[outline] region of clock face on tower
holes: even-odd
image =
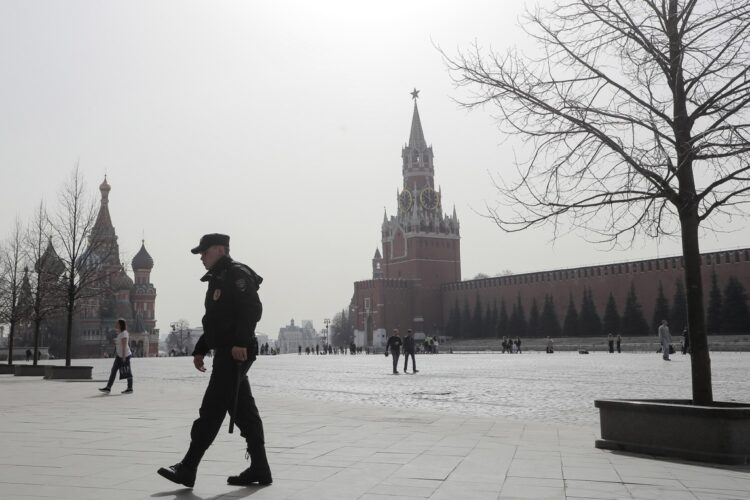
[[[437,207],[438,203],[438,195],[432,188],[428,187],[421,191],[419,196],[419,200],[423,208],[429,210],[433,210]]]
[[[408,211],[412,206],[413,200],[410,191],[405,190],[400,193],[399,198],[399,204],[403,211]]]

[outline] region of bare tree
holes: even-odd
[[[22,282],[24,276],[22,271],[25,265],[25,258],[23,250],[23,229],[20,219],[16,218],[13,227],[6,243],[0,264],[0,322],[9,324],[8,349],[8,364],[13,365],[13,354],[14,342],[17,326],[23,318],[23,313],[21,301]]]
[[[113,254],[117,255],[117,250],[104,238],[99,238],[95,231],[96,213],[95,205],[86,192],[85,182],[77,165],[59,193],[59,209],[51,221],[52,234],[59,245],[60,257],[64,267],[63,276],[63,299],[66,318],[65,334],[66,348],[66,366],[70,366],[74,316],[80,300],[101,295],[106,287],[112,274],[122,271],[121,266],[113,269],[108,265]]]
[[[64,303],[60,278],[63,273],[64,267],[53,245],[50,222],[44,203],[40,202],[38,207],[33,216],[26,233],[24,241],[27,255],[33,266],[31,285],[32,304],[31,317],[33,325],[33,364],[37,365],[39,356],[40,331],[43,322],[49,317],[61,309]]]
[[[522,137],[530,154],[516,163],[517,179],[497,181],[501,201],[487,213],[504,231],[518,231],[549,222],[555,226],[555,235],[564,222],[591,232],[600,241],[632,243],[637,236],[679,235],[682,242],[692,357],[693,403],[712,404],[711,373],[704,318],[699,239],[699,227],[716,228],[718,215],[729,217],[741,213],[750,193],[750,124],[748,108],[750,101],[750,3],[745,0],[571,0],[555,3],[550,9],[528,12],[523,26],[541,50],[534,57],[511,50],[503,54],[486,52],[477,46],[454,57],[443,54],[457,84],[473,91],[465,106],[495,105],[502,131]]]
[[[177,321],[170,324],[172,330],[167,337],[166,342],[167,349],[171,351],[173,350],[181,354],[184,352],[192,352],[194,344],[191,334],[189,321],[185,319],[180,319]]]

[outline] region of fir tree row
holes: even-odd
[[[625,336],[654,335],[662,319],[667,319],[673,334],[680,333],[686,327],[687,309],[685,290],[680,278],[675,282],[675,292],[671,305],[660,281],[653,316],[650,322],[646,320],[634,286],[632,283],[620,316],[614,296],[610,292],[602,319],[599,315],[590,288],[584,289],[579,310],[571,293],[561,326],[553,297],[547,293],[540,308],[536,298],[532,299],[529,314],[525,313],[521,295],[510,305],[503,299],[485,305],[478,294],[472,309],[467,298],[462,305],[456,300],[450,312],[446,326],[446,334],[455,338],[501,338],[505,336],[548,337],[581,337],[619,334]],[[735,277],[730,277],[723,294],[718,287],[716,273],[712,277],[712,286],[709,296],[707,315],[709,333],[750,333],[750,313],[748,307],[748,296],[742,283]]]

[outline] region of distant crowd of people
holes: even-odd
[[[303,351],[306,355],[341,355],[370,354],[370,347],[357,347],[353,341],[348,347],[342,346],[337,346],[335,347],[329,344],[321,346],[317,343],[314,347],[308,346],[303,348],[302,345],[298,345],[298,355],[302,355]]]
[[[271,347],[270,348],[268,343],[264,343],[259,346],[259,354],[262,355],[275,355],[279,354],[278,350],[275,348]]]
[[[503,337],[501,345],[502,345],[502,353],[522,353],[521,347],[522,343],[520,338],[518,336],[514,339],[506,337]]]

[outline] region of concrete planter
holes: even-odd
[[[616,450],[724,464],[750,464],[750,404],[715,402],[713,406],[695,406],[688,400],[596,400],[595,405],[600,411],[601,439],[596,441],[595,446],[601,449]]]
[[[72,366],[68,367],[66,366],[46,365],[45,368],[44,379],[92,379],[92,374],[93,366]]]
[[[15,365],[1,364],[0,365],[0,374],[14,374],[14,371]]]
[[[46,365],[28,365],[20,364],[18,365],[14,365],[15,368],[14,373],[15,376],[44,376],[46,372]]]

